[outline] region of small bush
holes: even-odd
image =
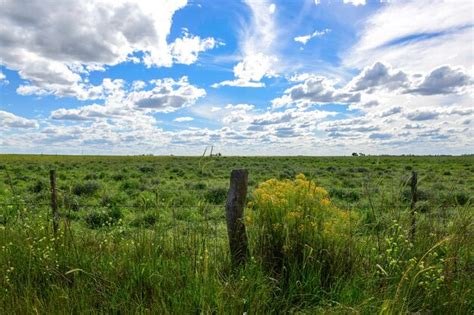
[[[141,166],[140,168],[139,166],[139,171],[143,173],[152,173],[156,170],[151,166]]]
[[[120,185],[121,190],[139,190],[140,186],[140,182],[138,180],[132,179],[130,179],[125,181]]]
[[[360,195],[355,191],[354,190],[350,190],[344,189],[335,188],[330,190],[330,193],[332,196],[342,200],[353,202],[357,201],[360,199]]]
[[[95,173],[89,173],[91,174],[86,174],[88,175],[84,176],[84,180],[95,180],[99,179],[99,176]]]
[[[458,191],[453,194],[453,198],[455,202],[455,204],[463,206],[464,205],[468,203],[470,199],[470,197],[468,193],[462,191]]]
[[[131,226],[136,227],[151,227],[155,225],[157,220],[157,215],[153,213],[148,213],[146,214],[138,217],[133,220],[132,221],[130,224]]]
[[[357,172],[362,173],[367,173],[368,171],[368,169],[364,167],[357,167],[356,170]]]
[[[116,181],[121,181],[125,179],[125,175],[120,173],[112,175],[112,179]]]
[[[175,174],[179,177],[184,177],[185,173],[182,169],[176,168],[174,168],[170,171]]]
[[[124,216],[119,208],[114,208],[106,210],[95,210],[87,214],[84,219],[88,227],[92,229],[95,229],[107,226],[113,226]]]
[[[291,179],[295,177],[296,173],[296,171],[290,168],[286,168],[286,169],[279,173],[279,179]]]
[[[100,204],[105,207],[123,205],[126,201],[128,196],[124,193],[115,193],[113,194],[107,193],[103,195],[102,195],[100,200]]]
[[[76,184],[77,185],[73,186],[72,191],[75,195],[82,196],[91,196],[95,194],[100,188],[100,184],[94,181],[88,181],[88,182]]]
[[[227,189],[223,188],[212,188],[206,192],[204,196],[206,201],[213,204],[221,204],[226,200],[227,194]]]
[[[44,191],[48,190],[49,186],[46,180],[44,180],[38,179],[35,183],[30,189],[32,192],[36,193],[40,193]]]
[[[201,182],[202,183],[197,183],[193,185],[193,189],[200,190],[202,190],[206,188],[207,186],[206,184]]]

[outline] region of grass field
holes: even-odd
[[[108,313],[207,314],[329,313],[340,314],[393,314],[409,312],[444,314],[468,314],[474,311],[473,203],[474,181],[474,157],[154,157],[148,156],[128,157],[2,155],[0,159],[0,308],[0,314]],[[231,170],[242,168],[249,170],[249,205],[245,213],[251,258],[245,266],[232,270],[229,257],[224,208]],[[51,221],[49,169],[56,169],[61,221],[59,235],[53,236]],[[409,182],[413,170],[418,174],[417,202],[412,212]]]

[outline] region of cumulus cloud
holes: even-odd
[[[27,119],[23,117],[18,116],[12,113],[0,110],[0,129],[19,128],[38,128],[38,123],[34,120]]]
[[[251,121],[251,125],[262,126],[278,124],[292,122],[296,115],[293,111],[288,111],[286,112],[268,113],[255,118]]]
[[[380,62],[376,62],[374,65],[367,67],[357,76],[353,79],[349,85],[353,91],[360,91],[365,90],[370,93],[377,88],[384,88],[388,90],[393,90],[401,88],[406,87],[408,83],[408,79],[406,74],[402,71],[395,71],[391,69],[386,65]]]
[[[423,95],[449,94],[458,92],[464,87],[470,85],[474,82],[469,75],[462,69],[458,68],[453,68],[449,66],[442,66],[435,69],[428,75],[424,79],[418,86],[409,92],[417,93]]]
[[[213,48],[219,45],[223,45],[223,43],[216,41],[213,37],[202,39],[198,36],[192,36],[185,32],[184,37],[178,38],[169,46],[171,55],[173,56],[173,59],[176,63],[189,65],[196,62],[198,58],[198,54],[205,51]]]
[[[183,77],[176,81],[170,78],[158,80],[151,80],[148,84],[152,88],[147,90],[139,89],[139,87],[144,88],[147,84],[142,83],[138,84],[132,84],[131,88],[127,88],[123,85],[118,86],[108,94],[104,105],[93,104],[74,109],[59,108],[51,113],[51,118],[57,120],[72,120],[79,121],[94,120],[106,118],[118,118],[122,119],[136,115],[142,115],[147,113],[160,112],[172,112],[184,107],[192,105],[198,99],[206,95],[205,90],[194,86],[190,84],[187,77]]]
[[[244,60],[240,62],[234,67],[233,71],[236,78],[235,80],[228,80],[218,83],[213,84],[212,87],[228,86],[251,87],[263,87],[266,85],[259,81],[264,77],[271,77],[277,74],[272,70],[272,66],[276,60],[276,58],[272,56],[268,56],[261,53],[256,53],[258,54],[246,56]]]
[[[406,114],[407,119],[411,120],[412,121],[420,121],[431,120],[435,119],[439,117],[440,113],[436,111],[424,110],[416,110],[418,111],[411,112]]]
[[[302,43],[300,44],[306,45],[309,40],[316,37],[321,37],[330,32],[330,29],[325,29],[321,31],[314,31],[313,33],[306,35],[298,36],[294,38],[294,41],[297,42]]]
[[[154,1],[150,0],[138,1],[125,0],[117,1],[103,0],[69,1],[49,0],[43,1],[7,0],[2,2],[2,9],[0,13],[0,64],[10,69],[18,71],[21,78],[29,82],[18,89],[19,94],[54,94],[58,96],[76,96],[80,99],[94,99],[95,94],[90,92],[95,88],[85,82],[84,77],[91,71],[103,70],[105,64],[112,66],[131,59],[136,52],[143,52],[143,62],[148,66],[168,67],[175,63],[190,64],[196,61],[199,53],[215,47],[218,43],[212,38],[202,38],[187,34],[171,43],[167,42],[174,13],[186,5],[187,0],[171,1]]]
[[[334,88],[336,82],[322,76],[309,76],[303,82],[292,87],[286,90],[284,95],[282,97],[274,99],[272,102],[274,108],[278,108],[286,105],[295,104],[299,106],[308,106],[312,104],[339,103],[350,104],[348,103],[360,102],[360,93],[352,93],[346,92],[342,89]]]
[[[198,99],[206,95],[205,90],[189,84],[187,77],[182,77],[178,82],[172,79],[152,80],[151,83],[155,85],[153,89],[149,90],[136,91],[131,93],[128,98],[133,104],[140,108],[147,108],[159,111],[170,112],[183,107],[191,105]]]
[[[75,109],[68,109],[62,108],[55,110],[51,113],[51,118],[57,120],[64,120],[81,121],[94,120],[104,118],[108,118],[123,117],[129,115],[129,110],[126,108],[119,108],[121,107],[94,104]]]

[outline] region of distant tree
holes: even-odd
[[[359,156],[365,156],[365,154],[363,153],[359,153]]]
[[[355,151],[354,153],[353,151],[352,156],[358,156],[358,155]]]

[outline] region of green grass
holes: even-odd
[[[411,312],[443,314],[465,314],[474,312],[473,225],[474,157],[223,157],[219,158],[175,157],[113,157],[2,155],[0,162],[0,314],[110,313],[207,314],[327,313],[342,314],[393,314]],[[299,260],[292,261],[287,272],[269,272],[262,262],[258,248],[261,237],[258,225],[248,226],[251,256],[246,266],[238,270],[231,270],[228,248],[224,206],[230,171],[237,168],[249,169],[249,202],[258,184],[271,178],[290,179],[301,173],[328,191],[332,202],[339,208],[357,214],[349,232],[332,245],[322,244],[317,249],[321,255],[303,262],[315,268],[303,268]],[[49,184],[49,169],[56,169],[61,225],[60,234],[54,237],[52,233]],[[409,178],[413,169],[418,172],[419,201],[416,208],[416,237],[412,240],[409,235],[411,222]]]

